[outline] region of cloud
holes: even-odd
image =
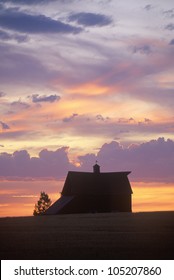
[[[106,118],[101,115],[101,114],[97,114],[99,115],[95,115],[97,116],[95,117],[97,121],[106,121],[110,119],[111,118],[107,117]]]
[[[112,19],[108,16],[102,14],[88,13],[83,12],[79,13],[71,14],[68,18],[69,22],[74,21],[81,25],[86,26],[97,26],[101,27],[103,26],[110,25],[112,23]]]
[[[174,178],[173,170],[174,162],[174,141],[170,140],[171,139],[166,140],[163,138],[159,138],[156,140],[152,140],[148,142],[137,145],[132,145],[128,148],[124,148],[121,144],[115,141],[108,144],[106,143],[102,146],[96,156],[92,154],[79,157],[81,164],[81,169],[85,168],[89,170],[97,158],[102,171],[132,171],[131,178],[135,181],[141,181],[150,182],[154,181],[173,182]]]
[[[147,118],[145,118],[144,121],[146,123],[151,123],[153,121]]]
[[[26,5],[45,4],[51,2],[55,2],[59,0],[36,0],[38,1],[34,0],[6,0],[5,2],[7,2],[13,4],[21,4]],[[5,0],[0,0],[0,3],[4,3],[4,1]],[[62,1],[64,0],[60,0],[58,1]]]
[[[96,115],[96,120],[104,121],[104,117],[100,114],[98,115]]]
[[[17,141],[24,140],[26,141],[26,139],[34,139],[38,140],[38,136],[42,137],[40,136],[43,134],[39,131],[37,131],[27,130],[27,127],[24,131],[24,129],[20,129],[16,131],[11,131],[7,130],[2,133],[0,133],[0,139],[5,140]]]
[[[77,167],[70,163],[68,155],[68,148],[64,147],[60,148],[55,151],[49,151],[45,149],[40,152],[38,157],[31,157],[26,150],[16,151],[12,154],[6,153],[0,153],[0,176],[5,177],[14,177],[19,179],[34,178],[64,178],[69,170],[92,171],[92,167],[95,163],[96,159],[98,160],[102,172],[131,171],[131,180],[135,181],[154,182],[173,182],[174,178],[173,170],[174,162],[174,141],[170,140],[171,139],[166,140],[163,138],[158,138],[157,140],[153,140],[138,145],[133,144],[125,148],[119,142],[115,141],[103,144],[96,155],[94,154],[86,154],[78,158],[81,164],[81,167]]]
[[[50,95],[48,96],[44,95],[40,96],[37,94],[35,94],[31,96],[32,98],[32,102],[35,103],[47,102],[52,103],[60,100],[60,96],[56,95]]]
[[[172,45],[174,45],[174,39],[172,39],[169,44]]]
[[[58,20],[55,20],[51,18],[44,15],[34,15],[23,12],[16,8],[10,8],[8,9],[3,9],[0,13],[0,26],[8,29],[18,31],[18,32],[34,34],[41,33],[67,33],[76,34],[82,31],[82,28],[72,26],[68,24],[66,24]]]
[[[23,43],[28,41],[28,36],[26,35],[13,34],[15,35],[11,36],[11,39],[13,39],[17,41],[19,43]]]
[[[73,115],[67,116],[60,123],[60,120],[54,121],[49,124],[49,128],[55,133],[59,134],[68,131],[68,137],[77,137],[81,139],[81,143],[83,143],[83,137],[88,138],[95,143],[99,139],[112,139],[121,138],[124,142],[131,143],[132,137],[138,137],[138,142],[143,141],[145,136],[147,140],[155,135],[162,135],[170,137],[166,135],[171,135],[172,125],[172,118],[168,120],[161,119],[163,120],[157,122],[151,115],[145,114],[144,116],[131,118],[131,114],[128,118],[124,117],[113,117],[113,115],[107,117],[101,114],[99,115],[83,114],[83,106],[79,113],[78,117],[73,117]],[[87,104],[88,108],[92,107],[92,102]],[[126,109],[127,104],[125,104]],[[139,107],[139,105],[136,106]]]
[[[5,96],[6,94],[7,93],[1,92],[0,93],[0,98]]]
[[[152,53],[151,47],[148,45],[144,45],[142,46],[136,46],[132,47],[133,51],[133,53],[139,53],[148,55],[148,54]]]
[[[0,40],[8,41],[9,40],[15,40],[19,43],[25,42],[28,41],[28,37],[26,35],[14,34],[10,34],[2,30],[0,30]]]
[[[20,101],[15,101],[10,104],[14,109],[21,110],[30,108],[30,105],[25,102],[23,102],[19,100]]]
[[[9,35],[10,34],[2,30],[0,30],[0,39],[3,40],[7,40],[11,39],[11,36]]]
[[[58,75],[58,71],[50,69],[38,58],[31,53],[25,53],[25,51],[18,48],[14,46],[4,44],[0,46],[0,79],[1,85],[3,84],[7,85],[8,84],[15,86],[21,84],[27,85],[31,85],[34,87],[38,83],[43,86],[47,83],[48,80],[53,78]]]
[[[142,100],[144,98],[146,102],[154,100],[160,104],[162,96],[172,99],[170,94],[167,93],[168,89],[161,86],[161,84],[156,82],[157,77],[163,72],[167,72],[172,71],[173,67],[171,58],[173,55],[171,48],[168,47],[164,41],[138,38],[140,39],[135,39],[135,45],[131,47],[131,51],[136,55],[131,55],[128,52],[125,56],[122,52],[122,48],[113,50],[111,47],[109,51],[105,45],[105,53],[103,53],[102,43],[100,51],[100,46],[96,44],[95,48],[98,52],[97,57],[101,55],[101,59],[95,60],[95,57],[91,60],[85,62],[75,61],[71,64],[76,68],[76,72],[72,72],[68,71],[57,79],[57,85],[63,84],[61,85],[71,90],[73,87],[78,89],[78,83],[79,85],[79,92],[83,97],[85,94],[89,96],[92,92],[95,96],[95,92],[97,89],[101,97],[107,94],[102,90],[106,88],[108,94],[116,97],[120,92],[120,97],[129,93],[128,99],[130,97]],[[86,85],[90,85],[90,81],[97,81],[96,85],[97,88],[92,87],[88,89]],[[146,78],[150,82],[148,86],[145,82]],[[126,48],[130,42],[126,42]],[[126,49],[130,52],[130,47]],[[153,79],[150,81],[150,75]],[[90,52],[94,52],[92,48]],[[101,94],[98,89],[101,89]],[[85,44],[83,46],[85,49]]]
[[[95,163],[97,159],[96,155],[94,154],[89,154],[89,153],[83,156],[80,156],[78,157],[79,161],[81,164],[81,170],[90,171],[91,173],[92,169],[92,168]]]
[[[133,120],[130,118],[129,119],[125,118],[119,118],[118,121],[119,124],[127,124],[131,121]],[[131,119],[131,120],[130,121],[130,119]]]
[[[152,5],[149,4],[144,7],[144,8],[146,11],[150,11],[152,9]]]
[[[166,24],[165,29],[172,31],[174,30],[174,24],[172,23],[171,23],[167,25]]]
[[[0,124],[3,130],[7,130],[11,128],[5,123],[1,121],[0,120]]]
[[[43,150],[40,152],[38,157],[30,157],[29,153],[26,150],[16,151],[13,154],[3,153],[0,154],[0,176],[8,177],[23,178],[51,178],[60,179],[66,175],[68,171],[72,166],[69,161],[67,154],[67,147],[63,147],[54,151]]]
[[[174,16],[174,9],[169,9],[171,10],[167,10],[163,11],[163,14],[170,18],[173,18]]]
[[[67,117],[63,118],[63,122],[70,122],[74,120],[74,117],[75,119],[78,115],[79,114],[74,114],[69,117]]]

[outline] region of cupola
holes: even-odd
[[[93,167],[93,172],[96,173],[100,173],[100,167],[97,163],[97,160],[96,163]]]

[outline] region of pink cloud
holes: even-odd
[[[68,171],[72,167],[69,161],[67,153],[67,147],[63,147],[54,151],[43,150],[39,153],[39,157],[30,157],[29,153],[26,150],[16,151],[13,154],[3,153],[0,154],[0,176],[5,177],[9,179],[9,177],[18,178],[25,178],[29,179],[36,178],[57,178],[62,179]]]
[[[152,140],[148,142],[137,145],[131,145],[125,149],[120,143],[113,141],[110,143],[105,143],[99,150],[97,154],[87,154],[83,156],[79,156],[78,160],[80,161],[81,165],[80,167],[73,165],[70,161],[67,147],[60,148],[55,151],[42,150],[37,157],[30,157],[29,153],[26,150],[16,151],[12,154],[4,153],[0,153],[0,176],[7,179],[12,178],[15,180],[29,180],[42,178],[46,180],[51,179],[64,179],[69,170],[92,171],[92,167],[97,159],[101,166],[101,170],[106,172],[115,171],[132,171],[131,176],[130,174],[132,180],[136,181],[153,182],[151,181],[160,182],[173,182],[174,178],[173,170],[174,162],[174,141],[170,140],[171,139],[166,140],[163,138],[159,138],[156,140]]]

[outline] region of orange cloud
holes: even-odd
[[[83,84],[73,87],[70,88],[65,90],[66,93],[73,94],[77,94],[91,96],[100,95],[108,93],[110,91],[110,87],[106,86],[103,86],[96,83],[87,83]]]

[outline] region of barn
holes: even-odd
[[[69,171],[61,194],[61,197],[46,210],[45,214],[48,215],[62,214],[83,213],[118,212],[132,212],[132,191],[128,176],[131,172],[112,172],[106,173],[100,172],[100,166],[96,163],[93,167],[93,172],[83,172]]]

